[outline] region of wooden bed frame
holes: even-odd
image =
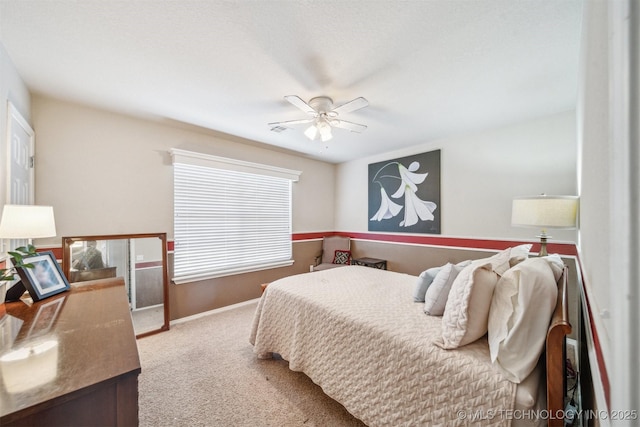
[[[547,333],[546,344],[546,370],[547,392],[547,408],[549,412],[548,427],[562,427],[564,424],[563,413],[564,415],[564,400],[566,392],[566,374],[565,370],[566,358],[566,335],[572,332],[572,328],[569,321],[568,310],[568,267],[565,266],[563,274],[559,281],[558,296],[555,310]]]

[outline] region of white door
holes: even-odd
[[[22,204],[29,205],[34,203],[34,131],[14,106],[9,101],[8,106],[8,138],[7,169],[8,173],[7,180],[8,183],[6,204]],[[14,249],[27,243],[27,240],[12,240],[8,242],[8,247],[3,248],[3,252]]]

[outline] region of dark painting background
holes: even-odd
[[[440,150],[428,152],[370,164],[368,168],[368,231],[374,231],[441,234],[440,172]],[[415,225],[406,227],[398,225],[403,221],[405,207],[394,217],[389,219],[371,220],[380,207],[381,203],[380,185],[374,181],[374,177],[379,170],[384,167],[382,171],[378,173],[376,180],[382,184],[391,200],[396,203],[405,206],[404,196],[396,199],[391,197],[397,190],[401,183],[397,165],[388,165],[394,162],[401,163],[406,169],[414,161],[419,162],[420,166],[414,173],[429,173],[423,183],[417,185],[418,189],[416,194],[420,200],[434,202],[438,207],[433,211],[434,221],[419,220]]]

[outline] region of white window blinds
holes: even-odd
[[[291,183],[298,180],[299,172],[173,149],[172,152],[174,168],[174,283],[180,283],[288,265],[292,265],[291,228]]]

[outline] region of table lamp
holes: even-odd
[[[49,206],[25,205],[5,205],[3,209],[2,216],[0,223],[0,239],[27,239],[51,237],[56,236],[56,232],[53,208]],[[21,282],[18,282],[7,291],[5,301],[11,301],[19,299],[26,289]]]
[[[546,245],[548,239],[552,237],[546,234],[546,229],[550,228],[563,229],[575,229],[577,225],[578,196],[551,196],[542,194],[538,196],[534,196],[518,197],[514,198],[512,206],[512,226],[532,227],[541,229],[541,234],[536,237],[540,237],[541,248],[539,252],[539,256],[547,256],[547,250]]]

